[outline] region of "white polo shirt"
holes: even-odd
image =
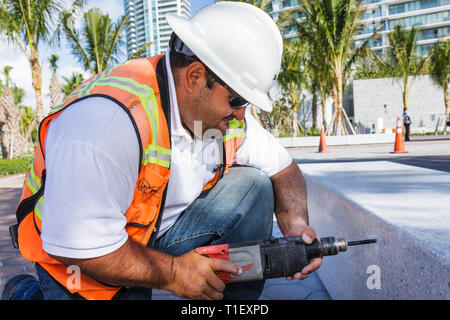
[[[138,176],[139,158],[140,153],[137,137],[129,116],[117,104],[105,98],[91,97],[78,102],[67,109],[56,119],[51,122],[46,141],[46,164],[47,172],[41,235],[44,250],[52,255],[74,258],[91,258],[105,255],[114,251],[124,244],[128,237],[125,229],[126,221],[125,213],[132,201]],[[194,140],[181,124],[168,53],[166,59],[168,74],[171,115],[171,173],[167,189],[166,202],[158,236],[162,235],[174,224],[180,213],[190,205],[200,194],[205,184],[215,176],[213,171],[219,160],[217,145],[212,141]],[[247,110],[245,117],[247,130],[245,139],[237,153],[237,163],[257,167],[270,177],[285,168],[292,162],[292,158],[273,136],[261,127]]]

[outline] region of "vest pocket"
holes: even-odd
[[[152,170],[149,172],[151,168],[144,168],[140,173],[134,193],[134,197],[132,202],[126,213],[127,221],[127,226],[131,226],[141,228],[149,228],[158,216],[164,190],[167,184],[169,176],[169,170],[164,170],[167,172],[157,172],[161,170]]]

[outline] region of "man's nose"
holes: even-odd
[[[242,107],[244,108],[234,109],[234,110],[233,114],[237,120],[242,121],[243,121],[245,116],[245,112],[247,107]]]

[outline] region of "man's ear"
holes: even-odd
[[[184,75],[184,87],[188,93],[193,93],[197,92],[206,85],[206,69],[204,65],[200,62],[194,62],[187,66]]]

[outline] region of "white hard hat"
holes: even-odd
[[[283,47],[283,41],[279,30],[272,18],[262,10],[248,3],[223,1],[213,4],[202,9],[189,20],[183,17],[172,14],[166,16],[168,22],[174,32],[195,55],[222,80],[237,93],[249,102],[268,112],[272,111],[272,102],[269,96],[270,89],[274,86],[276,78],[280,70]]]

